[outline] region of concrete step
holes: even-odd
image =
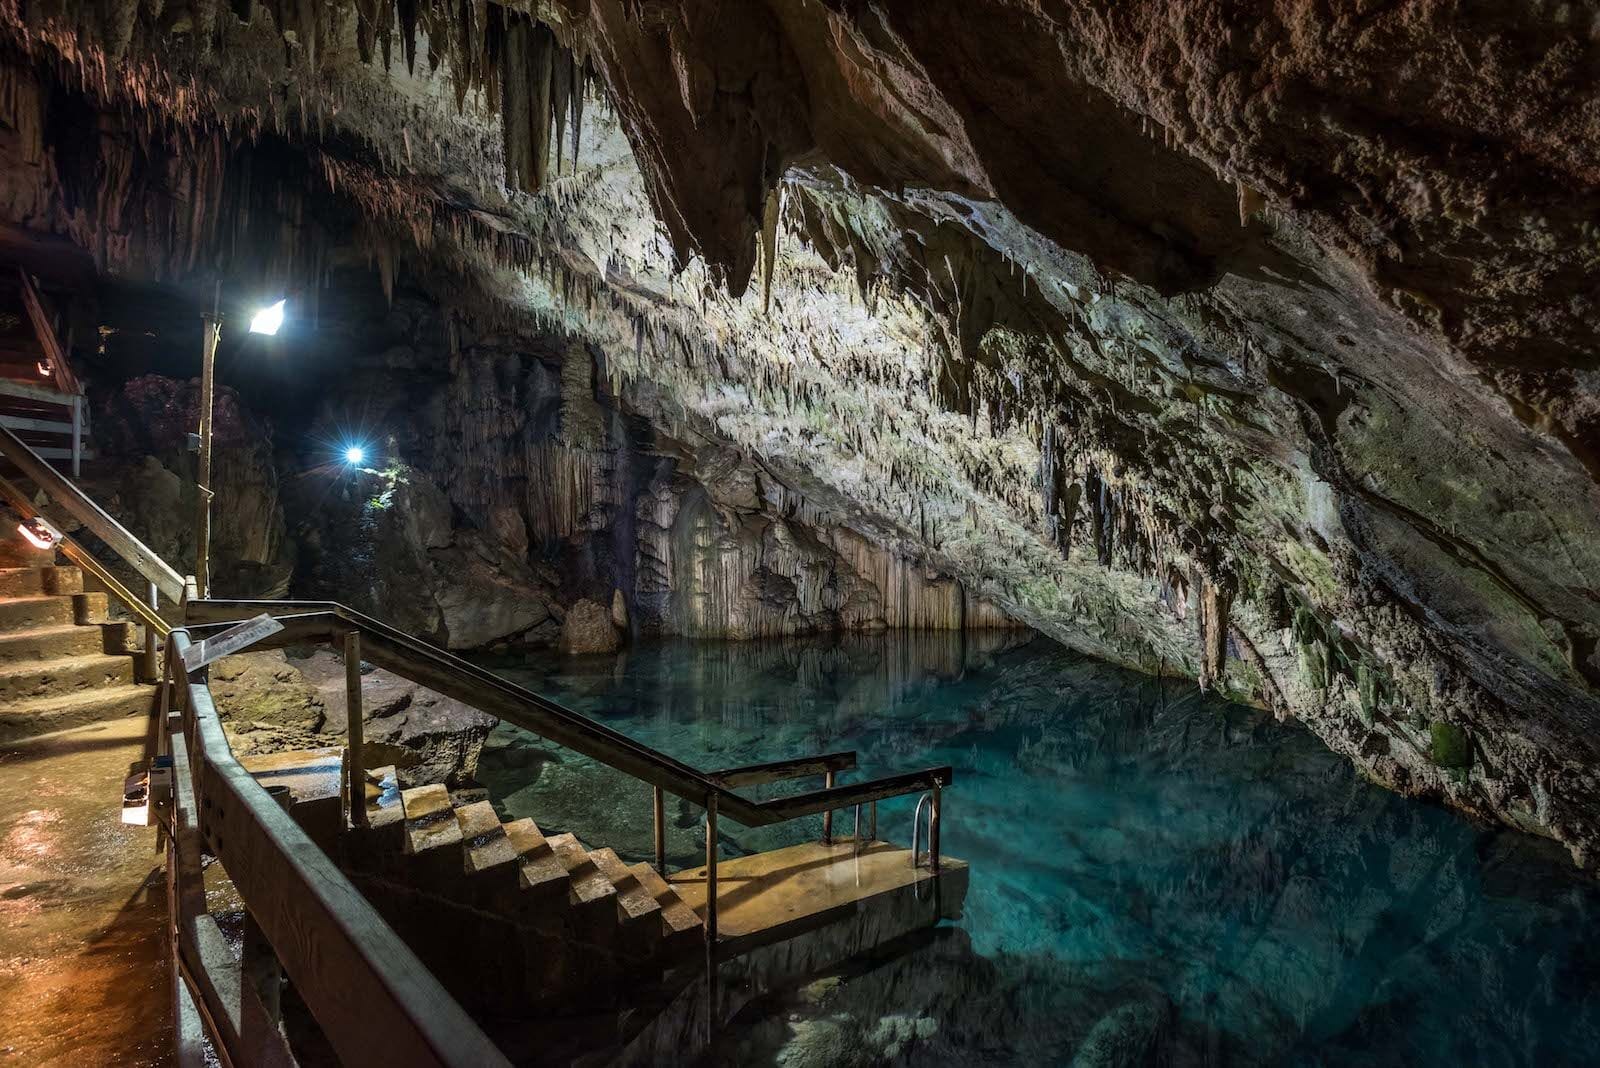
[[[457,808],[454,813],[461,834],[462,852],[468,887],[476,899],[488,901],[512,900],[519,891],[519,858],[492,804],[486,800]]]
[[[590,855],[599,870],[616,889],[617,917],[622,930],[621,948],[632,955],[651,956],[657,951],[664,932],[660,922],[661,906],[642,884],[636,875],[611,848],[590,849]]]
[[[96,654],[41,661],[28,661],[0,664],[0,702],[68,694],[86,690],[130,684],[135,681],[134,662],[131,657]]]
[[[81,691],[63,696],[53,696],[10,702],[0,709],[0,742],[12,740],[132,715],[148,715],[154,710],[158,689],[154,685],[129,684]]]
[[[524,818],[505,823],[506,835],[519,856],[519,884],[523,892],[541,898],[563,894],[570,889],[570,875],[551,845],[531,818]]]
[[[462,832],[456,818],[448,790],[441,784],[431,784],[400,791],[405,815],[405,853],[413,857],[419,870],[437,880],[449,880],[453,883],[462,878]]]
[[[0,630],[5,632],[74,623],[76,618],[73,598],[69,596],[38,595],[13,597],[0,600]]]
[[[679,896],[667,881],[648,863],[640,862],[629,867],[634,875],[661,906],[660,914],[663,930],[663,952],[674,956],[704,944],[704,928],[701,919]]]
[[[0,664],[48,660],[118,651],[107,633],[107,628],[75,625],[68,623],[0,633]]]
[[[569,899],[574,906],[594,905],[615,897],[616,889],[599,869],[588,852],[573,834],[554,835],[546,840],[567,871],[571,880]]]

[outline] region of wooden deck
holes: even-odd
[[[854,843],[847,838],[826,845],[815,842],[718,862],[719,956],[731,957],[849,919],[866,912],[905,913],[923,916],[922,922],[959,917],[968,886],[968,864],[945,856],[938,874],[911,864],[910,850],[877,840],[867,845],[859,856],[852,856]],[[687,869],[668,878],[681,897],[703,917],[705,901],[705,868]]]

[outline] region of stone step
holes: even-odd
[[[629,867],[636,877],[661,906],[661,918],[663,929],[663,951],[674,955],[704,943],[704,927],[700,918],[678,895],[668,882],[647,863],[642,862]]]
[[[40,661],[25,661],[0,664],[0,702],[74,693],[80,691],[128,684],[135,681],[134,662],[131,657],[97,654]]]
[[[462,835],[448,790],[441,784],[430,784],[401,791],[405,820],[405,853],[429,859],[452,857],[448,867],[459,876]]]
[[[403,853],[406,836],[405,812],[396,768],[391,765],[365,769],[365,824],[351,827],[341,846],[345,859],[361,870],[376,872],[397,867],[396,858]]]
[[[473,888],[476,893],[500,896],[499,891],[513,892],[518,889],[519,857],[491,803],[486,800],[458,807],[454,813],[460,832],[465,870],[469,880],[478,884]]]
[[[404,811],[397,770],[393,765],[366,769],[365,803],[368,825],[375,828],[404,824]]]
[[[570,889],[570,878],[566,867],[535,823],[531,818],[523,818],[504,824],[508,839],[519,856],[519,885],[523,892],[535,895],[554,895]]]
[[[159,688],[151,685],[129,684],[77,692],[63,696],[53,696],[10,702],[0,709],[0,743],[130,715],[149,715],[154,709]]]
[[[103,628],[79,626],[68,623],[0,633],[0,663],[11,663],[48,660],[109,652],[108,636]]]
[[[15,533],[16,516],[8,512],[0,512],[0,520],[4,520],[6,528],[12,536],[0,540],[0,567],[11,568],[36,569],[51,566],[56,562],[56,551],[52,549],[38,549],[27,542]]]
[[[574,905],[594,905],[616,896],[616,889],[599,869],[588,852],[573,834],[568,833],[547,838],[548,843],[567,871],[571,880],[569,898]]]
[[[45,568],[19,567],[2,567],[0,571],[0,597],[10,598],[15,597],[40,595],[48,592],[44,585]]]
[[[616,889],[617,919],[622,929],[619,949],[636,956],[651,956],[656,952],[665,932],[660,921],[661,906],[645,888],[637,877],[611,848],[590,849],[590,855],[597,867]]]
[[[0,631],[8,632],[74,623],[76,619],[74,603],[72,596],[38,595],[13,597],[0,600]]]
[[[43,591],[50,594],[60,595],[83,594],[83,575],[80,569],[75,566],[55,566],[41,569]]]
[[[108,595],[104,593],[77,593],[69,596],[73,605],[74,621],[80,625],[90,625],[110,622]]]
[[[659,914],[660,906],[653,895],[648,892],[635,874],[610,847],[605,847],[588,851],[597,867],[615,887],[620,919],[626,922],[639,921]]]

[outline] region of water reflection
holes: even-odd
[[[942,635],[745,644],[670,642],[638,648],[616,662],[543,659],[491,666],[700,768],[723,767],[830,749],[856,748],[863,777],[944,762],[957,768],[946,806],[945,849],[974,864],[966,915],[959,925],[821,983],[751,1006],[725,1043],[725,1059],[746,1063],[1058,1063],[1077,1057],[1089,1063],[1591,1064],[1600,1029],[1600,889],[1545,845],[1369,786],[1304,731],[1198,695],[1189,684],[1143,678],[1013,634]],[[502,808],[642,860],[651,852],[647,787],[502,725],[486,750],[480,774]],[[724,851],[760,850],[820,833],[814,822],[756,831],[727,825]],[[700,850],[698,809],[674,805],[669,840],[676,863],[690,864]],[[909,801],[883,806],[883,836],[909,839]]]

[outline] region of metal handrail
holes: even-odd
[[[913,817],[913,827],[911,851],[911,860],[913,868],[920,866],[919,856],[922,812],[925,803],[929,806],[927,861],[929,870],[938,872],[940,864],[939,824],[941,803],[940,796],[940,785],[936,782],[933,788],[919,797]]]
[[[172,628],[154,610],[120,582],[101,562],[70,537],[63,535],[58,543],[59,549],[77,566],[89,572],[145,626],[158,636],[165,638]],[[25,494],[7,479],[0,478],[0,497],[25,520],[36,518],[40,514]]]
[[[169,827],[169,863],[178,970],[197,996],[214,1036],[237,1063],[271,1063],[281,1041],[269,1011],[264,1025],[251,983],[230,980],[220,972],[239,967],[206,910],[199,845],[220,859],[255,924],[271,948],[273,969],[280,966],[300,993],[343,1062],[453,1066],[506,1065],[503,1054],[284,808],[235,758],[214,706],[205,667],[187,673],[183,660],[193,641],[185,629],[177,629],[167,642],[164,711],[177,696],[181,721],[171,735],[178,797]]]
[[[705,945],[708,1037],[717,1018],[718,954],[718,820],[721,813],[746,826],[766,826],[817,813],[824,814],[823,842],[832,841],[832,813],[840,808],[872,803],[875,825],[877,800],[931,790],[935,805],[930,824],[930,867],[938,869],[938,798],[941,788],[954,778],[948,765],[844,786],[835,785],[836,771],[856,765],[854,752],[800,758],[706,774],[489,671],[336,602],[189,599],[184,606],[192,632],[220,628],[263,613],[273,615],[284,628],[256,644],[258,648],[288,645],[314,638],[330,641],[357,633],[361,657],[436,692],[506,720],[651,785],[657,870],[665,869],[663,792],[670,792],[705,808],[706,898],[702,919]],[[755,803],[731,791],[730,786],[820,773],[826,775],[823,789]],[[347,799],[353,813],[365,804],[363,778],[351,775]],[[358,727],[348,735],[352,768],[364,767]],[[359,721],[359,672],[351,670],[351,709],[350,722]]]
[[[43,460],[24,442],[8,429],[0,426],[0,452],[24,475],[104,542],[113,551],[175,603],[181,602],[184,594],[183,577],[106,512],[77,486]]]
[[[747,768],[707,774],[464,659],[426,643],[337,602],[211,599],[188,602],[185,612],[192,631],[199,633],[208,625],[232,624],[262,613],[275,616],[286,629],[264,640],[258,647],[282,646],[317,638],[331,641],[353,628],[362,634],[362,658],[444,695],[453,697],[700,806],[715,796],[721,815],[747,826],[763,826],[950,784],[954,769],[942,766],[755,803],[732,791],[719,777],[751,771]],[[754,768],[797,767],[823,761],[854,767],[854,753],[776,762]]]

